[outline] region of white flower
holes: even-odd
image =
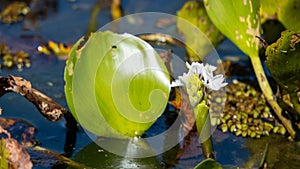
[[[178,77],[178,79],[172,82],[171,87],[182,86],[184,86],[192,74],[196,74],[198,75],[200,79],[206,87],[212,90],[221,90],[219,89],[227,85],[227,83],[223,83],[225,79],[224,78],[221,74],[214,76],[213,72],[217,69],[216,67],[208,64],[204,65],[203,63],[193,62],[190,66],[186,61],[186,65],[189,70],[188,73],[184,73],[183,75]]]
[[[208,88],[212,90],[218,91],[219,90],[223,87],[227,85],[229,83],[222,83],[224,82],[224,78],[223,75],[219,74],[219,75],[214,76],[206,81],[204,81],[204,85]]]
[[[184,86],[184,84],[179,80],[177,79],[171,83],[171,87],[175,87]]]
[[[214,66],[207,64],[206,64],[203,69],[202,75],[204,79],[204,82],[206,82],[210,79],[212,79],[214,75],[213,74],[213,73],[217,68]]]
[[[189,68],[189,72],[187,73],[192,74],[197,74],[199,75],[203,73],[204,67],[203,63],[194,62],[190,65],[189,66],[188,62],[186,62],[186,66]]]
[[[188,73],[183,73],[183,75],[178,77],[178,79],[176,79],[176,80],[172,82],[171,87],[183,86],[187,83],[186,82],[192,74],[198,74],[198,75],[202,74],[202,72],[204,68],[203,64],[201,62],[201,64],[197,62],[193,62],[190,66],[188,62],[186,62],[186,65],[189,70]]]

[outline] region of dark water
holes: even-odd
[[[63,76],[65,61],[59,59],[53,55],[44,55],[36,52],[36,47],[41,44],[45,44],[49,40],[53,40],[57,42],[73,43],[86,34],[92,9],[97,1],[93,0],[78,0],[74,2],[63,1],[57,1],[56,8],[47,8],[48,11],[46,15],[37,19],[38,27],[33,30],[23,30],[24,23],[20,22],[10,25],[0,24],[0,43],[7,43],[12,50],[24,50],[30,54],[31,62],[32,66],[21,71],[16,69],[2,69],[0,75],[3,76],[10,74],[17,76],[21,76],[31,82],[33,87],[37,89],[51,97],[64,107],[67,107],[63,89],[64,83]],[[11,117],[24,119],[31,123],[37,128],[36,133],[36,137],[41,146],[61,154],[64,153],[64,146],[66,141],[67,131],[64,118],[54,123],[46,120],[37,110],[33,105],[19,95],[11,93],[4,96],[0,99],[0,105],[3,109],[2,117]],[[250,154],[249,150],[243,148],[246,143],[245,139],[228,134],[224,134],[217,130],[213,136],[215,147],[217,161],[226,166],[243,166],[246,162]],[[166,153],[150,159],[146,160],[156,167],[172,165],[175,168],[191,168],[203,159],[200,146],[197,142],[197,135],[190,137],[192,143],[183,150],[180,150],[179,145]],[[96,146],[81,128],[76,135],[76,143],[71,158],[88,165],[94,166],[93,161],[104,164],[108,168],[119,168],[120,166],[111,164],[120,163],[123,159],[108,153],[103,157],[96,157],[97,152],[100,148]],[[132,0],[123,0],[122,5],[125,14],[132,14],[138,12],[162,12],[175,15],[185,2],[184,0],[175,1],[165,0],[146,0],[142,1]],[[230,55],[241,57],[247,59],[233,44],[226,40],[218,47],[218,51],[221,57]],[[163,115],[146,134],[151,135],[161,132],[167,128],[166,119],[168,119],[167,115]],[[97,17],[97,27],[99,28],[110,21],[110,12],[108,7],[100,11]],[[37,165],[33,168],[51,168],[50,166],[44,165]],[[178,153],[181,153],[181,158],[177,161],[174,159]],[[128,166],[143,168],[141,162],[140,166]]]
[[[71,2],[65,1],[58,1],[54,8],[49,7],[45,16],[36,19],[38,26],[32,30],[23,30],[25,22],[20,22],[10,25],[0,24],[0,42],[5,43],[13,50],[24,50],[30,54],[31,64],[31,68],[25,68],[21,71],[16,69],[1,69],[1,76],[6,76],[10,74],[23,77],[31,82],[33,87],[50,96],[63,106],[67,107],[63,89],[64,83],[63,76],[65,61],[59,59],[53,55],[47,55],[41,54],[36,51],[37,46],[45,43],[49,40],[66,43],[73,43],[86,34],[92,9],[96,2],[92,0]],[[36,137],[41,146],[61,154],[64,153],[64,148],[67,130],[65,126],[65,120],[63,119],[53,123],[46,120],[30,102],[16,94],[11,93],[4,96],[0,99],[0,105],[3,109],[3,117],[21,118],[33,124],[36,128]],[[162,12],[175,15],[177,10],[179,10],[185,1],[152,0],[146,1],[125,0],[121,3],[125,14],[130,14],[138,12]],[[218,161],[224,164],[236,164],[235,158],[236,152],[224,147],[240,148],[244,141],[240,139],[233,140],[230,138],[223,138],[221,142],[217,142],[216,148]],[[199,145],[197,145],[197,138],[194,138],[195,144],[183,154],[190,154],[187,158],[182,158],[176,168],[189,168],[195,165],[203,159],[200,150]],[[81,128],[76,135],[76,143],[74,148],[73,157],[86,146],[92,143],[92,141]],[[110,12],[107,7],[99,12],[97,19],[97,23],[99,28],[110,21]],[[151,135],[166,128],[164,117],[163,115],[160,119],[147,133]],[[166,158],[168,155],[160,155],[156,158],[160,167],[161,160],[167,163],[173,163],[173,157]],[[40,164],[35,166],[35,168],[48,168],[49,166]],[[178,149],[174,149],[172,154],[176,155]],[[91,156],[83,151],[78,156],[83,153],[85,156]],[[241,153],[246,155],[247,151]],[[191,152],[196,154],[191,155]]]

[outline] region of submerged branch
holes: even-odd
[[[32,150],[47,154],[53,156],[57,161],[57,163],[61,163],[66,164],[70,167],[73,168],[81,168],[90,169],[90,167],[85,166],[85,165],[72,160],[71,159],[64,156],[55,152],[44,148],[39,146],[34,146]]]
[[[74,118],[70,116],[70,112],[57,103],[52,99],[39,91],[33,88],[32,87],[30,82],[26,80],[21,77],[11,76],[13,75],[8,75],[8,78],[0,76],[0,97],[6,94],[7,93],[14,92],[19,94],[24,97],[36,106],[36,107],[44,117],[48,120],[53,122],[58,120],[60,119],[65,115],[66,115],[67,127],[71,128],[75,128],[76,124]]]
[[[180,46],[184,46],[186,45],[181,42],[181,41],[174,38],[169,35],[165,34],[157,33],[149,33],[151,34],[146,34],[138,35],[138,37],[146,41],[158,42],[171,44],[177,46],[182,47]]]

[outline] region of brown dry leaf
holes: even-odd
[[[172,100],[171,99],[170,104],[176,108],[176,109],[180,109],[181,105],[181,98],[180,89],[179,88],[175,88],[175,96],[174,100]]]
[[[11,139],[5,139],[5,149],[7,156],[8,157],[6,157],[9,164],[10,168],[21,169],[28,169],[32,168],[33,165],[31,161],[30,162],[30,157],[29,155],[18,142],[14,139],[10,138]]]
[[[30,156],[16,140],[12,138],[11,137],[10,133],[4,129],[0,126],[0,132],[6,134],[7,136],[7,138],[2,138],[2,144],[4,144],[4,149],[0,149],[5,152],[0,152],[1,156],[4,154],[4,159],[5,157],[8,164],[8,168],[15,169],[31,169],[33,165],[31,161],[30,160]]]

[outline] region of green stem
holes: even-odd
[[[294,108],[298,113],[299,115],[300,113],[300,104],[299,99],[297,95],[297,92],[290,92],[289,95],[290,93],[290,98]]]
[[[211,135],[208,139],[201,143],[202,151],[205,158],[208,159],[208,158],[215,159],[213,148],[212,139]]]
[[[202,102],[195,107],[194,112],[198,112],[194,115],[196,115],[196,125],[199,136],[199,141],[200,139],[202,151],[205,158],[210,158],[214,159],[214,153],[212,141],[211,132],[211,126],[209,112],[209,108],[207,107],[205,99]]]
[[[295,138],[296,133],[293,128],[290,120],[289,120],[282,116],[282,110],[275,99],[275,97],[267,79],[261,63],[260,59],[258,55],[252,55],[254,56],[250,56],[251,61],[260,87],[266,99],[274,111],[281,122],[285,127],[292,138]]]
[[[122,12],[123,14],[121,7],[121,0],[112,0],[111,9],[110,13],[111,11],[112,20],[115,20],[120,18],[121,16],[122,18]]]
[[[97,29],[97,18],[98,14],[100,11],[102,7],[100,7],[102,6],[98,3],[94,5],[91,12],[90,20],[88,26],[86,35],[89,36],[91,32],[95,32]]]

